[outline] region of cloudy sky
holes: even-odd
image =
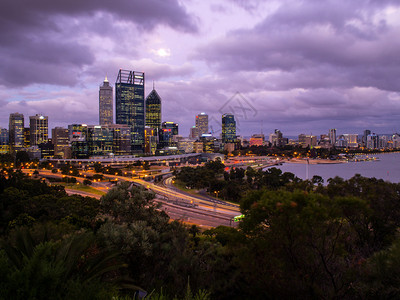
[[[163,101],[163,121],[174,121],[180,124],[180,134],[187,136],[197,113],[208,112],[212,128],[216,134],[220,131],[221,113],[234,113],[238,123],[238,134],[246,136],[262,131],[267,135],[277,127],[286,135],[327,133],[329,128],[337,128],[338,133],[361,133],[365,128],[377,133],[400,132],[400,2],[396,0],[204,0],[73,0],[65,1],[43,0],[2,0],[0,6],[0,127],[8,128],[9,113],[22,112],[27,123],[28,116],[40,113],[49,116],[49,127],[66,126],[73,123],[98,124],[98,89],[106,74],[113,86],[119,69],[143,71],[146,77],[146,95],[150,93],[154,80],[156,89]]]

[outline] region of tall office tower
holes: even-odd
[[[9,134],[8,130],[4,128],[0,128],[0,154],[5,154],[9,152]]]
[[[234,143],[236,140],[236,123],[233,114],[223,114],[222,117],[222,142],[225,143]]]
[[[10,151],[12,152],[19,151],[24,149],[24,118],[23,114],[15,113],[11,113],[9,119],[9,139]]]
[[[367,147],[367,139],[368,135],[372,134],[371,133],[371,131],[369,130],[364,130],[364,133],[362,139],[362,145],[363,147]]]
[[[30,146],[33,146],[48,142],[48,118],[49,117],[37,114],[34,116],[30,116]]]
[[[109,125],[113,124],[113,89],[110,85],[108,80],[106,76],[102,86],[100,86],[99,93],[99,124],[102,125]]]
[[[196,116],[195,122],[195,126],[199,129],[199,135],[200,137],[203,133],[204,134],[208,133],[208,115],[204,112]]]
[[[334,146],[336,142],[336,129],[330,129],[329,132],[329,139],[332,146]]]
[[[64,158],[68,158],[69,148],[69,133],[68,129],[61,127],[56,127],[52,129],[52,140],[54,147],[54,155],[55,157]]]
[[[283,141],[283,135],[281,131],[277,129],[275,129],[274,132],[276,136],[276,141],[275,145],[278,147],[279,147],[283,146],[284,142]]]
[[[145,78],[144,73],[140,72],[130,71],[120,69],[117,78],[115,86],[116,104],[116,124],[122,124],[129,125],[131,130],[131,152],[139,152],[143,151],[144,145],[145,111],[144,104],[144,92]]]
[[[158,134],[157,133],[161,127],[161,99],[153,86],[153,89],[146,99],[146,126],[150,127],[155,129],[155,134]]]

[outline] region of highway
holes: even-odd
[[[179,220],[185,223],[192,224],[207,228],[219,226],[236,226],[237,224],[231,220],[233,217],[239,215],[240,211],[238,205],[214,199],[208,199],[184,193],[167,183],[166,188],[141,179],[104,174],[104,177],[116,181],[128,181],[138,185],[141,185],[156,193],[156,200],[162,204],[162,209],[169,215],[171,219]],[[92,187],[106,193],[113,186],[112,182],[93,182]],[[39,170],[39,176],[46,177],[61,178],[64,176],[59,173],[53,173],[48,170]],[[66,188],[66,191],[70,194],[79,194],[83,196],[91,196],[100,199],[99,195],[94,194],[87,192],[73,190]],[[81,172],[81,176],[93,176],[93,173],[87,172]],[[81,184],[85,178],[79,177],[75,177]],[[32,174],[34,170],[22,170],[26,173]]]

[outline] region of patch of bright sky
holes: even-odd
[[[203,46],[208,42],[225,36],[228,32],[241,29],[250,29],[263,20],[266,16],[274,11],[278,6],[277,2],[271,2],[267,4],[260,4],[260,9],[253,11],[247,11],[240,7],[230,1],[226,1],[221,4],[216,5],[208,1],[191,1],[187,4],[183,3],[188,13],[196,17],[199,32],[194,34],[184,33],[176,31],[168,27],[162,26],[158,27],[154,32],[146,35],[146,51],[152,53],[151,59],[158,63],[167,63],[177,66],[181,66],[189,61],[195,67],[197,76],[201,77],[209,74],[208,66],[204,62],[191,60],[191,57],[198,47]]]

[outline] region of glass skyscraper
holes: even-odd
[[[48,118],[49,117],[37,114],[34,116],[30,116],[30,146],[33,146],[48,142]]]
[[[23,150],[24,146],[24,118],[23,114],[15,113],[11,113],[9,119],[9,140],[10,148],[11,152]]]
[[[160,97],[154,88],[153,89],[146,99],[146,126],[148,126],[155,129],[155,132],[158,132],[161,127],[161,99]]]
[[[132,152],[139,152],[143,151],[144,145],[145,114],[144,101],[144,92],[145,78],[144,73],[140,72],[130,71],[120,69],[117,78],[115,86],[116,104],[116,124],[124,124],[129,126],[131,130],[131,148]]]
[[[109,125],[113,124],[113,94],[113,89],[110,85],[108,80],[106,76],[102,86],[100,86],[99,93],[99,119],[100,125]]]
[[[225,143],[234,143],[236,140],[236,123],[233,114],[223,114],[222,117],[222,142]]]
[[[208,132],[208,115],[204,112],[196,116],[195,124],[199,131],[198,133],[200,137],[203,134],[207,134]]]

